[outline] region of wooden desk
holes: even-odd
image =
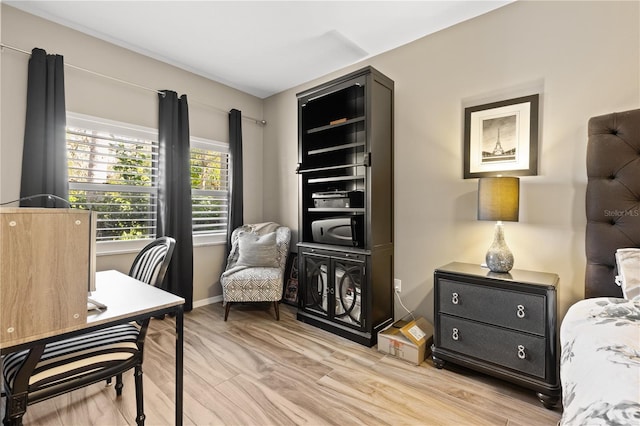
[[[80,334],[115,325],[167,314],[175,315],[176,321],[176,350],[175,425],[182,425],[183,415],[183,309],[184,299],[165,291],[146,284],[117,271],[111,270],[96,273],[96,291],[92,294],[91,298],[107,306],[107,310],[89,312],[86,323],[62,330],[56,330],[32,337],[5,342],[0,349],[0,354],[5,354],[27,349],[43,348],[47,343],[65,339]]]

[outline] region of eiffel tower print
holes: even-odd
[[[489,140],[486,142],[488,146],[483,150],[481,162],[486,164],[500,162],[511,162],[516,160],[516,147],[504,149],[502,139],[504,135],[501,133],[506,133],[507,136],[510,134],[510,122],[504,122],[504,118],[501,123],[494,119],[492,124],[496,130],[497,135],[494,145],[488,145]],[[507,137],[506,144],[507,147],[513,145],[513,141],[509,141]]]
[[[496,144],[492,152],[494,156],[497,156],[504,155],[504,151],[501,145],[500,140],[500,129],[498,129],[497,139]]]

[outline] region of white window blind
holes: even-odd
[[[228,176],[229,164],[228,145],[191,137],[191,166],[193,225],[194,236],[210,234],[226,234],[228,193],[229,186]]]
[[[157,134],[150,130],[124,124],[99,120],[81,116],[75,116],[68,120],[67,135],[69,186],[69,198],[73,206],[97,211],[97,241],[144,239],[155,238],[158,164],[158,151]]]
[[[157,130],[71,113],[67,113],[67,134],[69,189],[69,197],[73,207],[97,210],[98,227],[97,238],[99,242],[148,239],[155,238],[156,220],[156,203],[158,191],[158,153]],[[222,143],[198,138],[191,138],[191,161],[192,201],[194,241],[213,242],[220,238],[211,237],[226,235],[228,180],[228,146]]]

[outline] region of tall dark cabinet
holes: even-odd
[[[393,321],[393,81],[370,66],[298,94],[298,120],[299,230],[298,256],[299,266],[299,300],[298,319],[367,346],[375,346],[378,332]]]

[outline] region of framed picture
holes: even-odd
[[[464,179],[501,175],[506,176],[518,176],[537,175],[538,149],[538,130],[539,94],[523,97],[481,105],[465,108],[464,133]]]
[[[283,296],[282,301],[291,305],[297,306],[298,300],[298,264],[297,253],[290,251],[285,269]]]

